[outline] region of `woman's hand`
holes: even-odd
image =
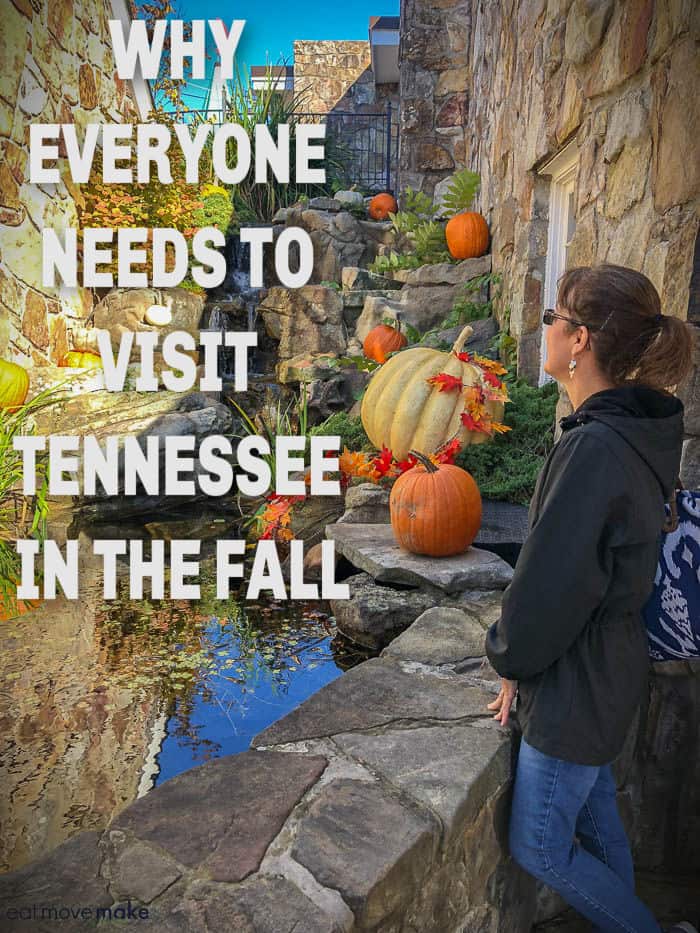
[[[497,698],[486,707],[489,709],[494,709],[497,711],[493,718],[499,721],[503,727],[507,724],[509,713],[517,691],[518,682],[513,680],[508,680],[502,677],[501,682],[501,689]]]

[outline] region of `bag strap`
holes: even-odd
[[[677,508],[677,492],[684,489],[680,476],[675,480],[674,493],[670,499],[664,503],[669,506],[671,514],[670,517],[666,517],[662,526],[663,533],[669,533],[674,531],[678,528],[679,520]],[[595,419],[597,423],[603,424],[624,440],[632,450],[634,450],[638,457],[644,461],[661,486],[660,481],[649,465],[634,447],[628,439],[619,431],[606,422]]]

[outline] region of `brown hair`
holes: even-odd
[[[663,391],[682,383],[692,367],[692,337],[690,327],[686,322],[671,316],[661,316],[661,302],[656,288],[646,276],[630,268],[609,264],[600,264],[590,267],[578,267],[567,270],[559,280],[557,303],[574,318],[591,327],[591,347],[599,367],[605,376],[615,385],[641,383]],[[567,325],[571,333],[576,325]]]

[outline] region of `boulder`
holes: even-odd
[[[385,317],[404,321],[422,333],[440,326],[451,311],[456,301],[465,296],[464,286],[471,280],[488,272],[491,267],[491,257],[487,256],[474,260],[466,260],[459,264],[443,263],[423,266],[413,270],[400,270],[395,273],[396,279],[403,282],[400,292],[387,296],[368,295],[355,325],[356,336],[362,341],[369,331]],[[474,300],[486,301],[486,289],[471,294]]]
[[[344,496],[321,496],[307,495],[304,501],[297,502],[291,512],[290,526],[295,538],[302,540],[308,549],[323,540],[326,525],[330,522],[336,521],[344,509]]]
[[[342,270],[341,281],[343,290],[399,289],[402,285],[397,280],[381,274],[372,272],[367,269],[356,267],[347,267]]]
[[[307,285],[297,289],[273,286],[258,307],[268,336],[279,341],[278,360],[284,361],[303,353],[344,353],[348,341],[343,318],[343,306],[341,297],[335,289],[319,285]]]
[[[350,589],[350,599],[331,600],[330,605],[340,632],[352,641],[372,649],[382,648],[408,627],[426,610],[434,605],[436,596],[425,590],[400,588],[379,584],[368,573],[359,573],[345,579]]]
[[[334,200],[338,201],[342,207],[364,207],[364,197],[360,192],[352,190],[344,190],[335,192]]]
[[[123,332],[158,332],[160,340],[174,331],[184,331],[193,336],[198,343],[202,315],[204,308],[204,298],[189,290],[181,288],[157,289],[153,288],[125,288],[111,290],[94,308],[94,322],[95,328],[109,331],[113,349],[117,352]],[[171,313],[170,323],[160,327],[146,322],[147,310],[154,305],[165,306]],[[132,361],[140,358],[140,349],[134,345],[131,356]]]
[[[320,211],[338,212],[342,209],[343,205],[339,199],[333,198],[322,197],[311,198],[308,203],[309,209]]]
[[[355,335],[358,340],[363,342],[371,330],[380,324],[384,318],[390,318],[395,321],[400,319],[403,323],[405,307],[397,300],[387,299],[383,297],[369,296],[365,301],[363,308],[355,324]]]
[[[366,386],[372,373],[358,370],[353,367],[345,367],[330,378],[322,378],[311,381],[308,386],[307,407],[309,422],[312,425],[320,424],[331,415],[340,411],[348,411],[353,405]]]
[[[309,382],[319,379],[330,378],[336,374],[338,370],[331,364],[338,359],[337,353],[300,353],[288,359],[281,360],[276,367],[276,380],[282,384],[297,384],[301,382]]]
[[[389,489],[373,483],[360,483],[347,489],[345,500],[345,511],[338,521],[340,523],[367,523],[372,524],[389,522]]]
[[[390,643],[382,652],[382,656],[387,656],[434,665],[456,663],[468,658],[476,658],[484,656],[484,631],[478,620],[466,610],[453,607],[434,606],[424,612],[401,634]]]
[[[465,345],[465,349],[469,352],[485,356],[496,357],[495,353],[488,348],[498,331],[498,325],[494,317],[489,317],[469,322],[473,332]],[[442,350],[450,350],[465,325],[461,324],[451,328],[433,333],[426,337],[422,344],[431,347]]]
[[[359,220],[350,211],[342,210],[338,201],[338,210],[315,210],[310,201],[308,206],[287,208],[284,221],[287,226],[300,227],[308,233],[312,241],[314,254],[314,265],[311,281],[315,283],[326,281],[340,282],[343,268],[351,266],[357,267],[369,265],[378,255],[381,246],[386,246],[395,242],[395,234],[391,225]],[[281,223],[274,225],[273,236],[277,236],[286,227]]]
[[[166,437],[194,435],[197,444],[212,434],[230,435],[233,427],[233,418],[229,408],[200,392],[175,393],[163,390],[155,393],[93,391],[71,397],[59,405],[43,411],[36,416],[38,432],[44,434],[79,435],[91,434],[102,440],[109,436],[118,436],[121,446],[125,435]],[[155,495],[126,496],[122,494],[109,498],[100,487],[97,496],[81,497],[75,505],[87,518],[104,520],[114,517],[122,518],[151,513],[206,497],[197,488],[194,497]],[[120,489],[122,488],[123,464],[120,464]],[[160,466],[162,480],[165,461]]]

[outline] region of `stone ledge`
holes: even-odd
[[[510,739],[485,707],[491,696],[456,673],[376,658],[348,671],[256,737],[250,751],[212,761],[164,783],[123,811],[105,832],[78,834],[45,858],[1,879],[0,890],[11,907],[43,901],[69,905],[90,891],[89,902],[114,910],[147,905],[150,925],[161,933],[204,933],[216,929],[258,933],[297,929],[309,933],[354,933],[412,928],[430,931],[469,929],[476,923],[527,933],[533,884],[503,853],[506,795],[511,773]],[[112,927],[81,920],[60,923],[68,933]],[[56,923],[32,927],[49,933]],[[7,929],[27,929],[21,921]]]
[[[336,552],[342,555],[356,567],[370,574],[379,583],[398,583],[416,586],[427,584],[450,593],[457,593],[468,589],[482,590],[505,589],[513,575],[513,569],[498,555],[472,546],[463,554],[451,557],[435,558],[412,554],[402,549],[395,541],[391,525],[346,523],[326,525],[326,537],[335,541]]]

